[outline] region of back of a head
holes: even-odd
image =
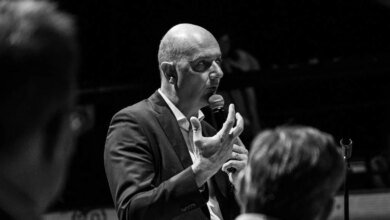
[[[22,0],[17,1],[6,0],[0,2],[0,63],[2,76],[0,93],[2,104],[0,111],[0,152],[17,140],[38,128],[56,111],[65,110],[72,101],[73,97],[72,92],[75,85],[75,73],[77,68],[78,48],[76,41],[73,20],[69,15],[59,12],[54,4],[44,1]]]
[[[323,216],[329,214],[329,207],[333,198],[343,181],[345,173],[345,169],[341,153],[338,151],[333,139],[330,135],[310,127],[282,127],[265,131],[259,134],[252,143],[250,153],[247,169],[243,172],[239,183],[238,196],[242,206],[243,211],[247,213],[262,213],[282,220],[287,219],[292,220],[296,219],[303,220],[316,219],[319,215]]]

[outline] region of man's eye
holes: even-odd
[[[193,69],[198,72],[203,72],[207,70],[212,64],[212,62],[204,61],[198,61],[200,62],[196,63],[196,65],[194,65]]]
[[[218,58],[220,59],[216,59],[215,61],[218,65],[219,66],[221,67],[222,61],[222,59]]]

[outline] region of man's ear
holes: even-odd
[[[163,73],[163,77],[165,77],[167,81],[171,84],[175,84],[177,80],[177,75],[175,67],[176,66],[172,63],[174,62],[162,62],[160,65],[160,67]]]

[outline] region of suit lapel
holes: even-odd
[[[227,174],[225,173],[220,169],[212,178],[211,181],[212,184],[214,184],[214,188],[218,191],[219,191],[222,196],[227,197],[228,197],[227,193],[229,189],[229,182]],[[203,121],[201,124],[202,124],[202,130],[203,136],[207,136],[207,137],[215,135],[216,131],[214,128],[213,128],[207,123]]]
[[[220,195],[226,198],[230,197],[229,196],[228,194],[230,189],[232,191],[232,187],[228,178],[227,174],[220,169],[212,178],[210,183],[214,184],[215,191],[219,191]],[[202,128],[203,136],[207,136],[207,137],[215,135],[217,131],[212,127],[208,123],[202,122]],[[219,202],[221,198],[217,198]]]
[[[228,197],[227,193],[229,189],[229,181],[227,175],[221,170],[219,170],[212,178],[213,182],[215,185],[216,190],[218,190],[223,196],[227,198]]]
[[[163,130],[171,144],[176,154],[180,160],[182,165],[184,169],[192,165],[192,160],[189,153],[184,139],[181,132],[180,128],[174,115],[160,94],[156,91],[149,99],[153,107],[157,113],[156,116]]]

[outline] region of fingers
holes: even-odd
[[[223,171],[228,172],[233,168],[237,171],[239,171],[243,169],[247,164],[248,158],[248,152],[246,148],[242,145],[241,146],[239,145],[234,144],[233,147],[231,156],[230,160],[223,165]]]
[[[244,144],[241,141],[238,137],[242,132],[244,128],[244,121],[241,115],[240,114],[235,112],[234,105],[230,103],[229,108],[229,112],[226,120],[222,128],[218,133],[218,137],[221,143],[229,142],[232,143],[236,143],[242,145]],[[234,128],[235,121],[236,123],[235,127]]]
[[[190,120],[192,127],[194,140],[199,139],[202,135],[202,130],[201,125],[199,119],[195,117],[191,117]]]
[[[242,116],[238,113],[234,114],[236,115],[236,119],[237,121],[236,125],[232,130],[231,128],[230,134],[233,136],[231,137],[237,138],[242,132],[244,128],[244,122]]]
[[[233,147],[232,151],[239,154],[243,154],[247,155],[248,154],[248,150],[242,145],[238,145],[234,144]]]
[[[234,142],[234,144],[244,146],[244,145],[242,141],[239,137],[237,137]]]
[[[246,165],[247,164],[243,161],[234,160],[230,160],[225,163],[224,163],[222,167],[222,171],[226,172],[227,174],[229,168],[233,168],[237,171],[235,172],[239,171],[238,172],[244,169]]]
[[[233,152],[232,153],[231,159],[234,160],[246,161],[247,160],[247,156],[248,155],[239,153]]]
[[[234,104],[230,104],[229,107],[228,115],[226,120],[223,125],[222,129],[220,130],[224,136],[226,135],[230,132],[234,125],[235,119],[234,114],[235,116],[235,111]]]

